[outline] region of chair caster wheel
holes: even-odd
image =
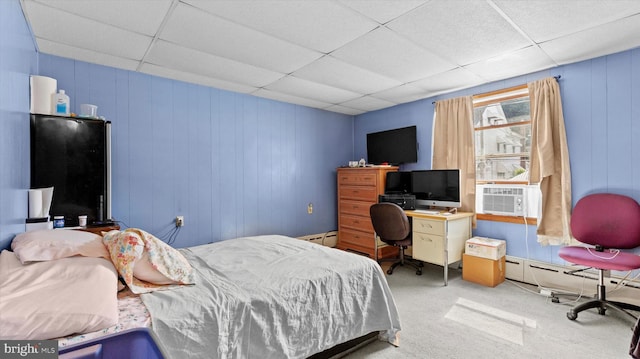
[[[569,320],[573,320],[577,319],[577,313],[573,312],[575,311],[570,311],[568,312],[567,313],[567,317]]]
[[[422,270],[417,270],[416,273],[416,275],[422,275]]]
[[[390,268],[388,271],[387,269],[387,274],[390,275],[394,274],[393,273],[393,272]]]
[[[602,307],[598,308],[598,313],[601,315],[605,315],[606,309],[607,308],[600,308]]]
[[[560,302],[559,298],[555,297],[552,297],[551,301],[554,303],[560,303]]]

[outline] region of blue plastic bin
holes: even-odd
[[[59,359],[163,359],[167,358],[163,352],[152,331],[146,328],[128,330],[69,346],[59,350]]]

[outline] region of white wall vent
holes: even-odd
[[[499,215],[524,216],[524,206],[523,202],[525,189],[523,187],[503,186],[487,186],[483,188],[483,196],[482,207],[483,213],[486,213]]]

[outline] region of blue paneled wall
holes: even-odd
[[[142,228],[158,235],[172,229],[175,216],[184,215],[186,224],[174,245],[182,247],[251,234],[280,233],[295,236],[336,229],[335,168],[351,160],[366,157],[366,133],[417,124],[420,146],[418,163],[405,166],[406,170],[430,168],[433,101],[505,88],[549,76],[559,75],[571,161],[573,201],[591,192],[607,191],[629,195],[640,200],[640,48],[397,106],[353,117],[255,97],[37,53],[18,0],[0,2],[0,248],[6,248],[14,235],[24,230],[29,182],[29,73],[57,78],[59,88],[67,90],[75,112],[81,102],[99,105],[99,114],[113,122],[113,215],[126,226]],[[508,240],[508,255],[558,263],[557,247],[541,247],[536,243],[535,226],[479,221],[475,234]],[[305,208],[313,202],[314,214],[308,215]]]
[[[354,127],[354,157],[366,157],[366,133],[403,126],[418,125],[419,163],[406,165],[402,169],[427,169],[431,167],[431,139],[434,106],[432,102],[437,100],[487,92],[525,83],[545,77],[561,75],[560,83],[571,165],[573,202],[589,193],[603,191],[629,195],[640,202],[640,48],[628,51],[493,83],[457,92],[356,116]],[[557,254],[558,246],[543,247],[537,244],[535,226],[529,226],[486,221],[480,221],[473,234],[507,240],[507,254],[520,257],[556,263],[562,263]]]
[[[29,75],[35,73],[37,60],[33,39],[24,18],[19,1],[0,1],[0,249],[7,247],[14,235],[25,230],[25,219],[28,213],[27,202],[27,190],[29,182]]]
[[[113,216],[127,226],[145,229],[159,236],[173,228],[173,220],[178,215],[184,216],[186,225],[182,228],[175,245],[181,247],[249,235],[277,233],[295,236],[324,232],[337,229],[335,177],[335,169],[352,158],[353,116],[343,115],[133,72],[105,67],[48,55],[39,55],[39,74],[58,79],[58,89],[65,89],[71,100],[71,109],[77,111],[81,102],[98,105],[98,113],[112,121],[113,141]],[[306,210],[309,203],[313,204],[314,212],[310,216]]]

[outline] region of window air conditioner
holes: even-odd
[[[524,216],[524,205],[523,201],[525,188],[521,187],[488,186],[483,188],[483,203],[482,208],[484,213],[500,215],[520,216]]]

